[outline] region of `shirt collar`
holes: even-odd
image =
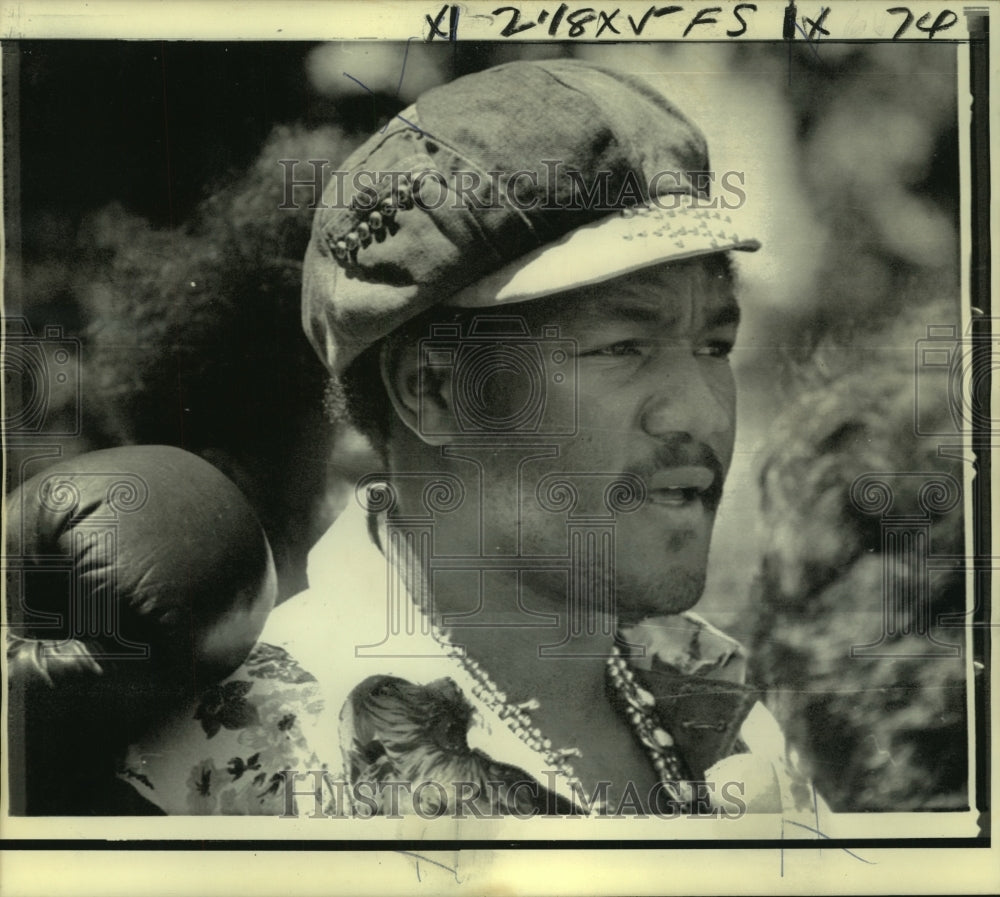
[[[746,679],[747,655],[743,646],[694,612],[688,611],[678,614],[650,618],[635,626],[623,630],[622,635],[631,646],[630,664],[639,669],[659,671],[672,671],[687,676],[698,676],[719,681],[742,684]]]

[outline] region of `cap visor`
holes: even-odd
[[[761,247],[757,240],[741,237],[736,231],[732,211],[704,208],[705,200],[680,194],[659,198],[662,204],[676,207],[639,208],[630,214],[618,213],[570,232],[559,240],[528,253],[446,299],[448,305],[473,308],[526,301],[606,281],[651,266],[731,250],[755,251]]]

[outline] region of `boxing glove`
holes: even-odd
[[[87,453],[55,464],[24,483],[6,500],[7,654],[10,694],[12,809],[34,814],[104,812],[118,751],[159,716],[237,669],[255,643],[276,596],[276,573],[267,539],[246,499],[232,482],[204,460],[174,447],[134,446]],[[24,770],[23,788],[14,787],[19,768]],[[113,812],[143,811],[117,808]]]

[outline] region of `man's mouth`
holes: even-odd
[[[718,503],[721,485],[713,471],[706,467],[695,465],[685,465],[657,470],[647,481],[647,496],[650,504],[659,506],[683,508],[695,502],[703,503],[708,509],[714,509]]]

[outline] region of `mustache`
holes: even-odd
[[[680,434],[675,437],[668,437],[659,444],[652,456],[628,466],[624,472],[638,477],[647,483],[659,471],[676,467],[691,466],[704,467],[712,472],[713,478],[711,486],[699,495],[706,509],[715,512],[721,501],[725,476],[725,467],[720,457],[709,445],[696,441],[692,437]]]

